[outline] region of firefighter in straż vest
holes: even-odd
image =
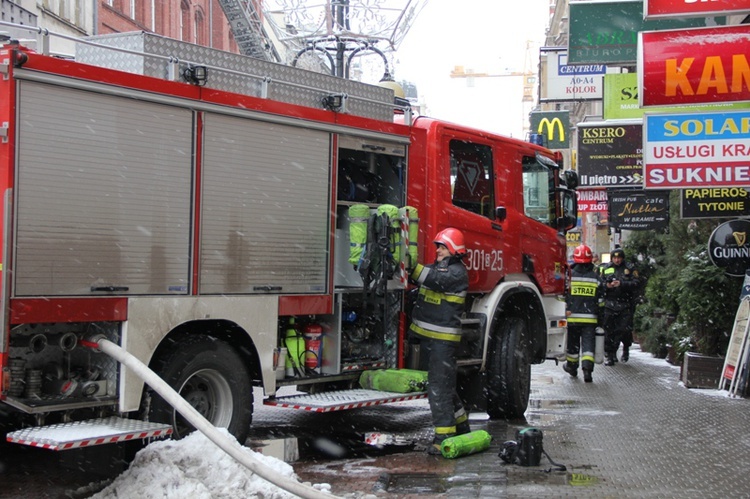
[[[629,359],[629,350],[633,340],[632,335],[634,308],[634,304],[640,284],[638,272],[634,264],[625,261],[625,251],[621,248],[616,248],[611,254],[611,261],[600,268],[600,278],[605,286],[605,308],[604,317],[606,366],[613,366],[617,361],[616,353],[621,342],[623,349],[621,360],[626,363]]]
[[[566,354],[566,362],[562,368],[573,377],[577,377],[579,362],[582,368],[585,382],[592,382],[592,374],[595,362],[595,330],[601,323],[604,304],[604,289],[592,260],[593,253],[587,245],[580,245],[574,249],[573,258],[574,263],[571,274],[570,288],[566,296],[566,311],[568,326],[568,330]]]
[[[419,287],[415,305],[412,311],[410,331],[418,337],[420,345],[420,369],[428,371],[428,397],[434,428],[434,439],[428,450],[430,454],[439,455],[442,441],[450,437],[470,432],[467,413],[456,390],[457,367],[456,352],[461,339],[461,316],[463,312],[468,286],[468,272],[461,259],[467,254],[462,232],[454,228],[447,228],[438,233],[433,242],[437,245],[437,257],[432,265],[417,264],[410,277]]]

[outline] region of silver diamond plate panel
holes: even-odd
[[[160,78],[167,79],[169,74],[169,62],[163,57],[173,57],[180,61],[180,75],[189,64],[208,66],[208,79],[205,87],[261,98],[263,79],[269,80],[268,99],[320,109],[322,100],[327,95],[344,93],[348,95],[347,112],[354,115],[390,122],[393,118],[393,92],[389,89],[319,73],[201,46],[143,32],[127,33],[89,37],[87,41],[96,42],[100,47],[81,43],[76,47],[76,59],[83,63]],[[106,47],[142,52],[142,55],[114,51]]]

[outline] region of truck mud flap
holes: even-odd
[[[5,438],[9,442],[58,451],[142,439],[167,437],[173,432],[170,425],[166,424],[147,422],[116,417],[105,418],[28,428],[8,433]]]
[[[360,389],[351,389],[324,393],[283,396],[264,400],[264,405],[316,412],[331,412],[412,400],[426,398],[428,392],[399,393]]]

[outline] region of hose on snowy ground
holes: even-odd
[[[130,369],[143,380],[193,425],[219,447],[241,464],[262,478],[287,491],[305,499],[337,499],[332,494],[326,493],[292,479],[276,471],[265,466],[250,453],[244,452],[241,447],[237,446],[235,441],[220,432],[164,381],[155,373],[139,360],[116,344],[100,336],[81,342],[85,346],[102,351]]]

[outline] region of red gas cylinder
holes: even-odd
[[[303,335],[305,342],[305,365],[308,369],[312,369],[318,371],[322,364],[322,345],[323,327],[317,324],[306,324],[303,329]]]

